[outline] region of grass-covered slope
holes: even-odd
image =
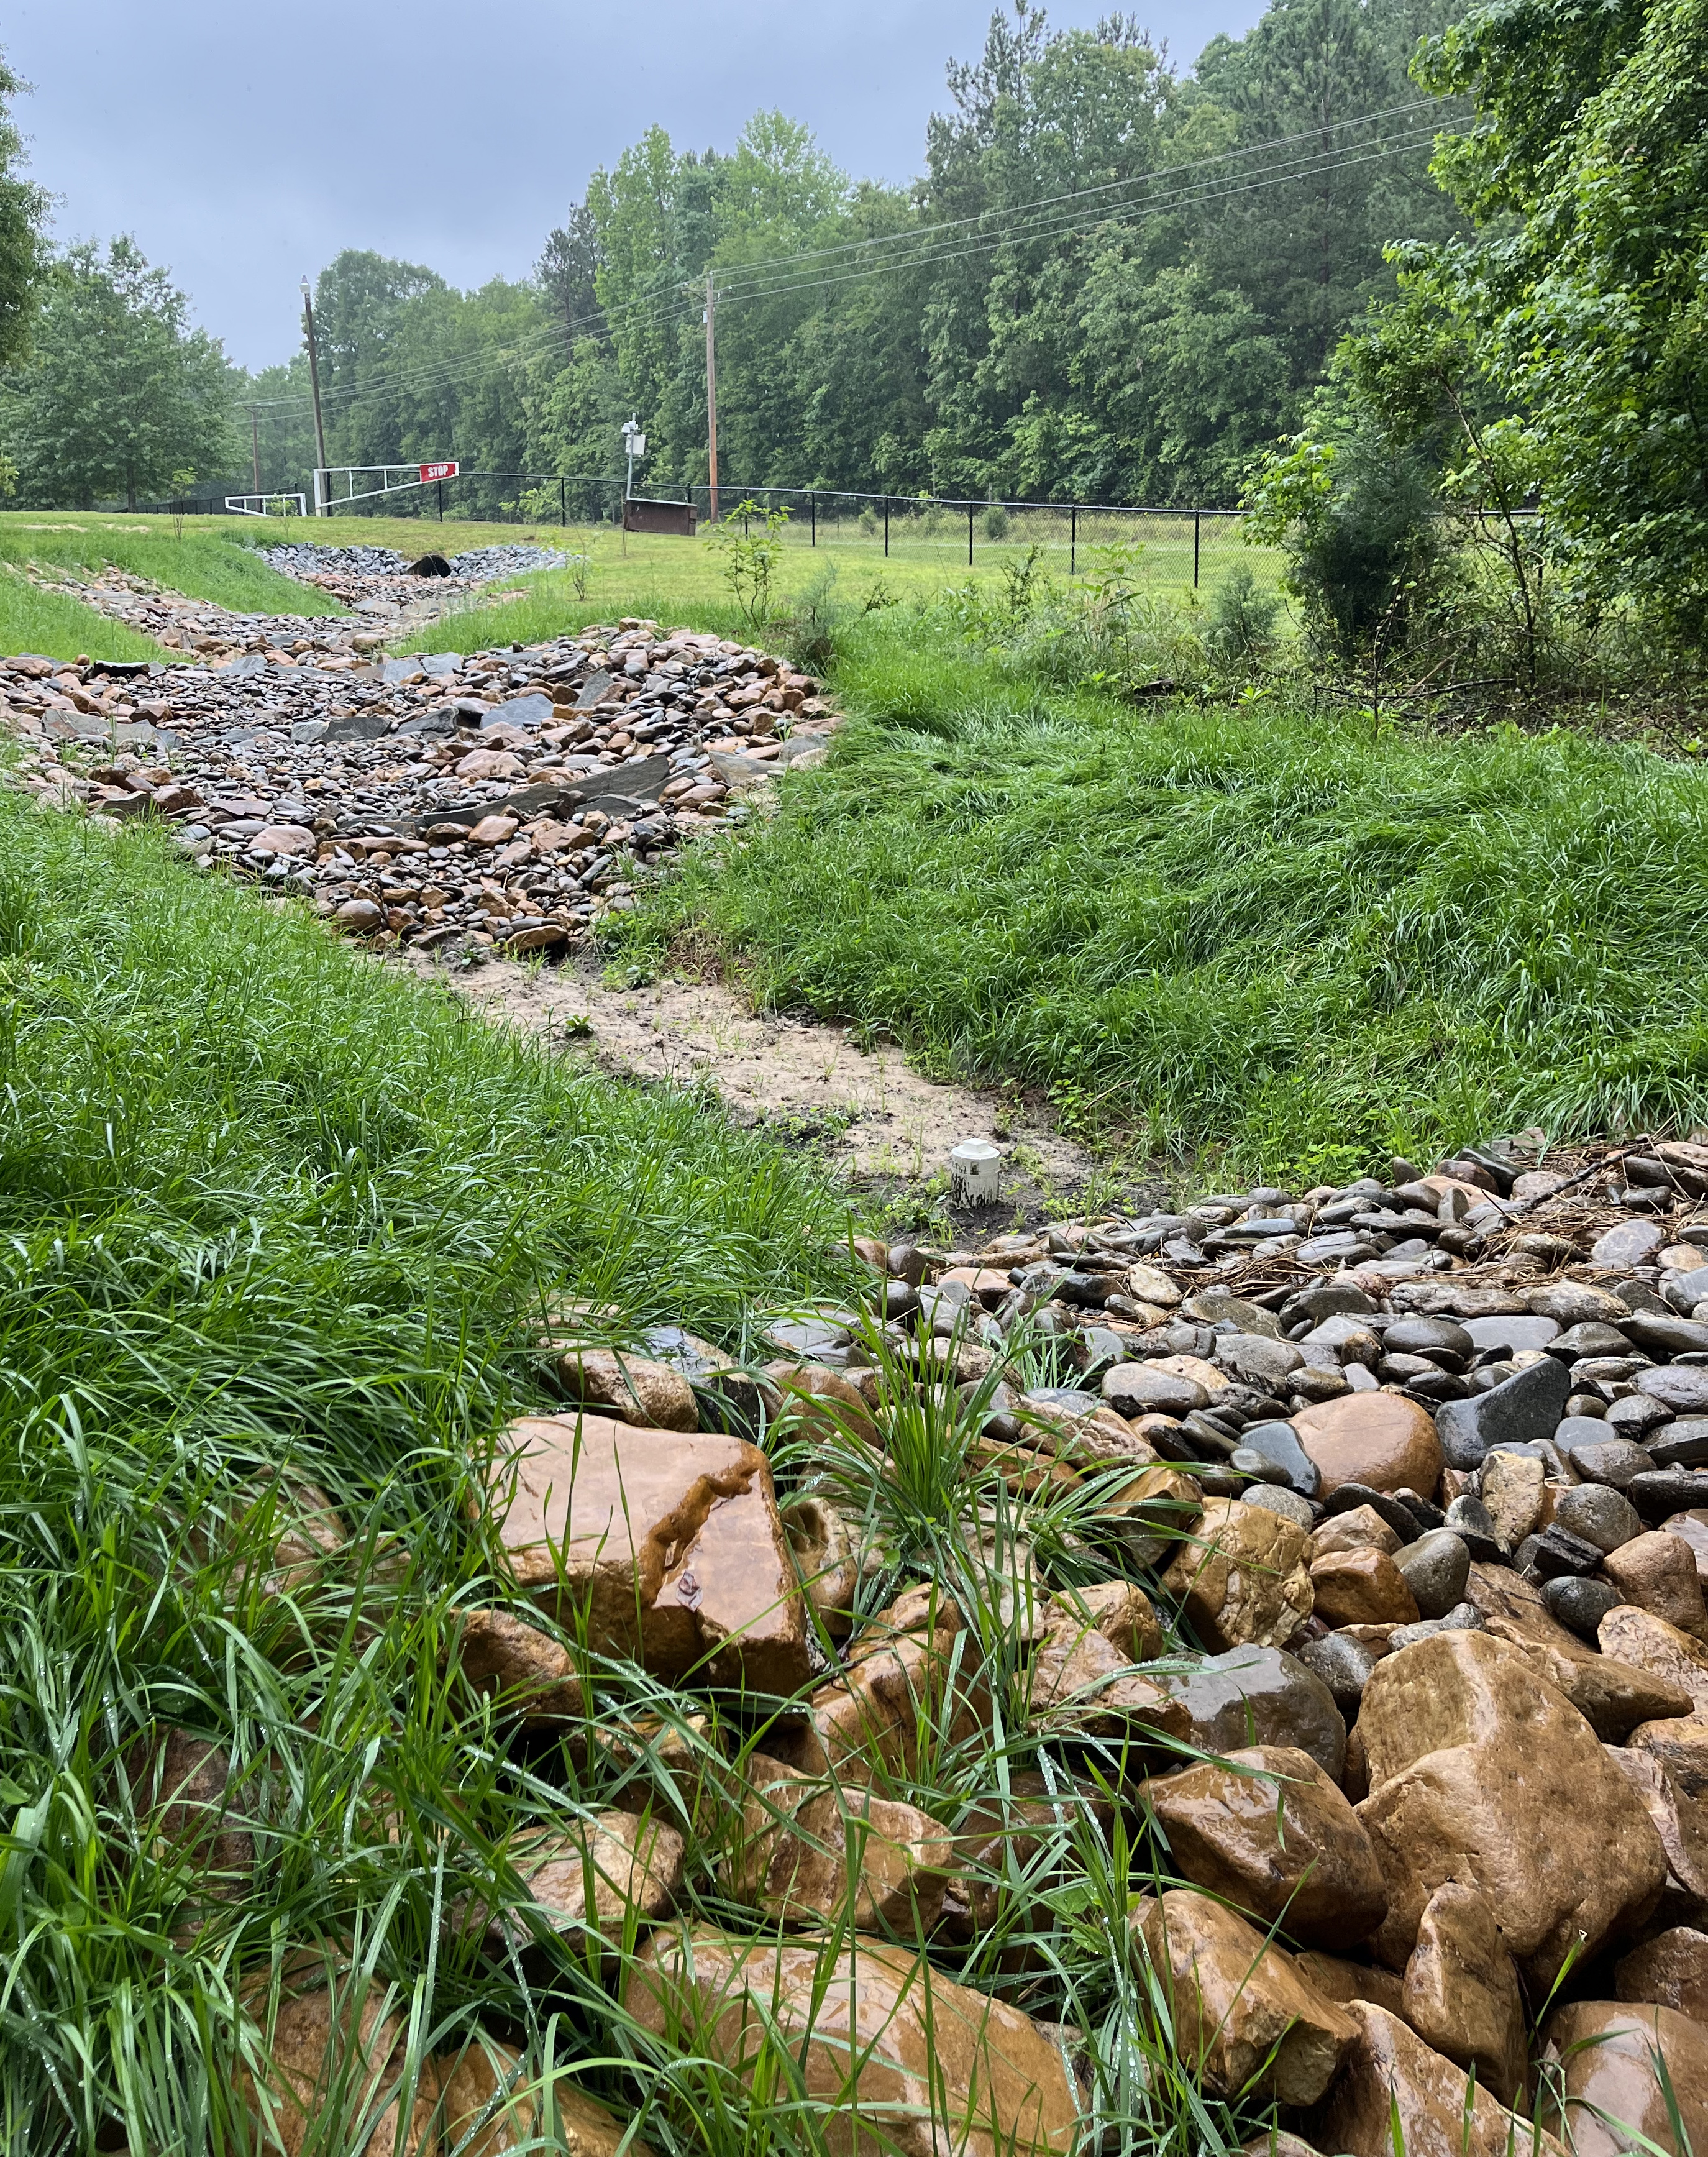
[[[1696,958],[1708,929],[1708,774],[1568,732],[1414,737],[1263,698],[1240,707],[1130,708],[1097,695],[1046,692],[911,622],[868,631],[834,683],[852,718],[824,770],[792,778],[779,815],[713,848],[653,892],[631,929],[644,950],[707,933],[753,968],[769,995],[892,1031],[932,1068],[1047,1089],[1090,1130],[1141,1124],[1142,1143],[1227,1147],[1253,1172],[1350,1171],[1383,1157],[1537,1122],[1555,1136],[1708,1117],[1708,994]]]
[[[255,550],[265,543],[297,535],[298,528],[258,527],[230,520],[186,521],[180,534],[169,517],[131,522],[15,512],[0,515],[0,560],[91,575],[109,564],[170,589],[240,612],[314,615],[342,612],[342,605],[329,595],[270,568]]]
[[[269,1981],[280,1957],[338,1938],[420,2020],[419,2047],[454,2046],[475,2021],[547,2048],[543,2009],[437,1932],[450,1821],[451,1882],[491,1867],[512,1823],[576,1817],[580,1793],[507,1764],[442,1670],[446,1609],[486,1568],[467,1518],[470,1475],[507,1413],[548,1399],[529,1354],[529,1310],[548,1295],[615,1305],[615,1330],[665,1315],[730,1339],[747,1313],[841,1284],[841,1209],[772,1145],[738,1135],[699,1099],[621,1089],[463,1017],[450,998],[347,951],[300,913],[192,876],[149,834],[108,838],[0,795],[0,2143],[49,2153],[109,2146],[121,2119],[135,2150],[229,2149],[236,2055],[255,2051]],[[198,1934],[185,1916],[188,1854],[124,1782],[143,1735],[173,1725],[219,1744],[232,1760],[234,1811],[253,1825],[254,1884]],[[313,1592],[264,1577],[275,1495],[304,1475],[330,1495],[357,1543]],[[378,1547],[388,1556],[361,1627],[347,1626],[350,1594]]]

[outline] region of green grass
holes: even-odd
[[[729,1889],[743,1758],[771,1732],[764,1704],[671,1686],[559,1634],[588,1689],[585,1720],[528,1739],[460,1684],[451,1650],[459,1605],[512,1599],[473,1503],[505,1417],[557,1401],[530,1342],[542,1300],[585,1297],[608,1338],[666,1317],[741,1349],[754,1311],[851,1287],[842,1203],[770,1141],[735,1133],[706,1096],[618,1087],[471,1019],[448,996],[337,945],[301,912],[188,873],[156,834],[100,833],[0,797],[0,2144],[49,2157],[118,2145],[189,2157],[250,2146],[239,2114],[244,2073],[266,2077],[270,1999],[305,1952],[398,2015],[404,2082],[481,2033],[517,2047],[523,2083],[599,2094],[667,2157],[823,2157],[838,2104],[805,2091],[789,2049],[771,2045],[752,2094],[703,2026],[651,2038],[620,2005],[635,1929],[604,1951],[528,1932],[512,1836],[523,1829],[569,1833],[611,1804],[647,1809],[684,1833],[683,1918],[778,1938]],[[1001,1590],[1022,1539],[1054,1589],[1124,1570],[1108,1474],[1017,1512],[968,1453],[985,1399],[916,1396],[907,1367],[875,1332],[893,1469],[862,1442],[785,1420],[766,1433],[780,1488],[826,1479],[887,1555],[858,1595],[868,1612],[922,1573],[952,1590],[970,1621],[951,1683],[970,1691],[975,1662],[991,1703],[970,1736],[928,1727],[914,1762],[878,1779],[954,1826],[970,1798],[1002,1811],[1012,1774],[1047,1767],[1062,1788],[1060,1750],[1026,1727],[1028,1595]],[[1080,1793],[976,1870],[991,1907],[975,1943],[934,1947],[935,1967],[1089,2034],[1106,2148],[1221,2156],[1272,2115],[1261,2099],[1207,2104],[1173,2061],[1124,1928],[1130,1898],[1163,1861],[1121,1815],[1102,1830],[1083,1778],[1132,1781],[1145,1764],[1104,1742],[1075,1748]],[[150,1796],[138,1748],[173,1726],[223,1748],[237,1851],[213,1847]],[[330,1495],[350,1540],[287,1573],[274,1548],[301,1477]],[[337,2092],[320,2104],[304,2157],[364,2147]],[[527,1954],[491,1951],[455,1916],[470,1899],[522,1926]],[[643,1712],[660,1717],[683,1757],[622,1739]],[[982,1552],[966,1547],[980,1508],[998,1523]]]
[[[250,525],[234,519],[183,519],[181,536],[171,517],[126,519],[45,512],[13,512],[0,514],[0,560],[92,574],[109,564],[167,588],[239,612],[315,615],[340,614],[346,610],[331,596],[272,569],[257,557]]]
[[[13,565],[0,565],[0,654],[29,653],[70,661],[84,656],[100,660],[165,659],[172,656],[147,637],[110,619],[84,602],[36,587]]]
[[[1181,703],[1134,709],[1094,693],[1050,691],[910,612],[857,636],[832,685],[852,715],[824,770],[792,777],[776,817],[692,852],[682,873],[651,888],[624,930],[631,958],[713,939],[774,999],[893,1032],[930,1071],[1045,1091],[1080,1130],[1146,1148],[1226,1152],[1229,1167],[1275,1176],[1339,1173],[1536,1122],[1555,1137],[1708,1119],[1708,995],[1688,959],[1708,930],[1708,777],[1695,767],[1561,729],[1533,738],[1506,728],[1455,739],[1371,729],[1367,717],[1314,716],[1274,693],[1234,708]]]

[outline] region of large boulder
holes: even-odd
[[[782,2047],[810,2097],[825,2101],[824,2140],[831,2157],[871,2150],[875,2137],[907,2157],[1070,2157],[1080,2138],[1079,2109],[1062,2052],[1026,2015],[1003,2001],[947,1980],[908,1949],[862,1938],[840,1943],[779,1945],[685,1927],[657,1933],[637,1957],[623,1994],[626,2010],[651,2034],[715,2061],[741,2081],[771,2080]]]
[[[1374,1851],[1348,1800],[1314,1759],[1296,1748],[1277,1745],[1245,1748],[1145,1784],[1143,1794],[1166,1834],[1173,1866],[1185,1878],[1309,1946],[1333,1949],[1350,1948],[1370,1938],[1386,1914],[1386,1894]]]
[[[1298,1634],[1311,1614],[1313,1595],[1306,1561],[1310,1537],[1298,1524],[1269,1511],[1230,1499],[1206,1499],[1202,1519],[1191,1540],[1181,1545],[1162,1581],[1165,1588],[1181,1600],[1188,1624],[1210,1651],[1217,1652],[1248,1645],[1283,1646]]]
[[[769,1464],[759,1449],[727,1435],[638,1429],[594,1415],[519,1419],[491,1469],[491,1503],[516,1581],[569,1630],[581,1626],[596,1651],[633,1657],[655,1675],[780,1695],[795,1692],[810,1676],[815,1660],[800,1584],[775,1504]]]
[[[1708,2028],[1669,2007],[1590,2000],[1571,2003],[1555,2012],[1544,2030],[1545,2057],[1555,2062],[1553,2075],[1544,2077],[1537,2116],[1543,2124],[1568,2132],[1576,2157],[1624,2157],[1643,2138],[1649,2149],[1679,2157],[1708,2149]]]
[[[1291,1957],[1223,1904],[1192,1890],[1174,1890],[1142,1901],[1133,1918],[1167,2007],[1170,2043],[1212,2095],[1230,2099],[1251,2088],[1289,2106],[1312,2105],[1325,2095],[1356,2032],[1347,2011],[1315,1990],[1299,1973]]]
[[[1606,1754],[1587,1722],[1514,1646],[1479,1632],[1454,1630],[1432,1635],[1383,1659],[1366,1686],[1358,1720],[1371,1794],[1357,1809],[1382,1866],[1391,1904],[1376,1950],[1394,1968],[1402,1968],[1416,1945],[1426,1906],[1438,1888],[1451,1882],[1479,1890],[1528,1984],[1546,1993],[1573,1951],[1587,1957],[1652,1907],[1667,1876],[1666,1856],[1639,1794]]]
[[[1393,2014],[1375,2004],[1355,1999],[1344,2010],[1356,2024],[1356,2036],[1335,2088],[1306,2124],[1309,2139],[1318,2149],[1343,2153],[1348,2157],[1510,2157],[1519,2150],[1535,2157],[1564,2157],[1560,2144],[1546,2134],[1536,2135],[1484,2088],[1473,2084],[1464,2070],[1427,2044]]]

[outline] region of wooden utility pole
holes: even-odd
[[[311,298],[308,281],[305,276],[301,281],[306,336],[310,368],[317,461],[317,470],[315,482],[315,514],[327,517],[331,512],[322,491],[327,476],[327,457],[317,367],[317,358]]]
[[[715,342],[715,288],[713,271],[708,268],[706,282],[706,350],[708,441],[709,520],[714,523],[718,518],[718,465],[717,423]]]
[[[258,408],[252,404],[250,409],[252,428],[252,458],[254,489],[256,495],[260,496],[262,491],[260,463],[259,446],[259,429]]]

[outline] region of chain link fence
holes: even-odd
[[[877,568],[886,560],[975,570],[1022,562],[1035,550],[1041,565],[1059,575],[1134,571],[1146,585],[1210,590],[1239,562],[1273,578],[1279,559],[1245,542],[1243,512],[1232,509],[1047,503],[722,483],[716,492],[717,513],[727,518],[750,502],[762,511],[787,511],[780,537],[786,549],[824,549]],[[583,528],[620,523],[625,483],[621,476],[545,475],[463,471],[455,477],[353,506],[339,515]],[[702,484],[661,489],[646,498],[692,502],[702,531],[713,517],[713,490]],[[146,505],[150,512],[177,516],[229,513],[224,494]]]

